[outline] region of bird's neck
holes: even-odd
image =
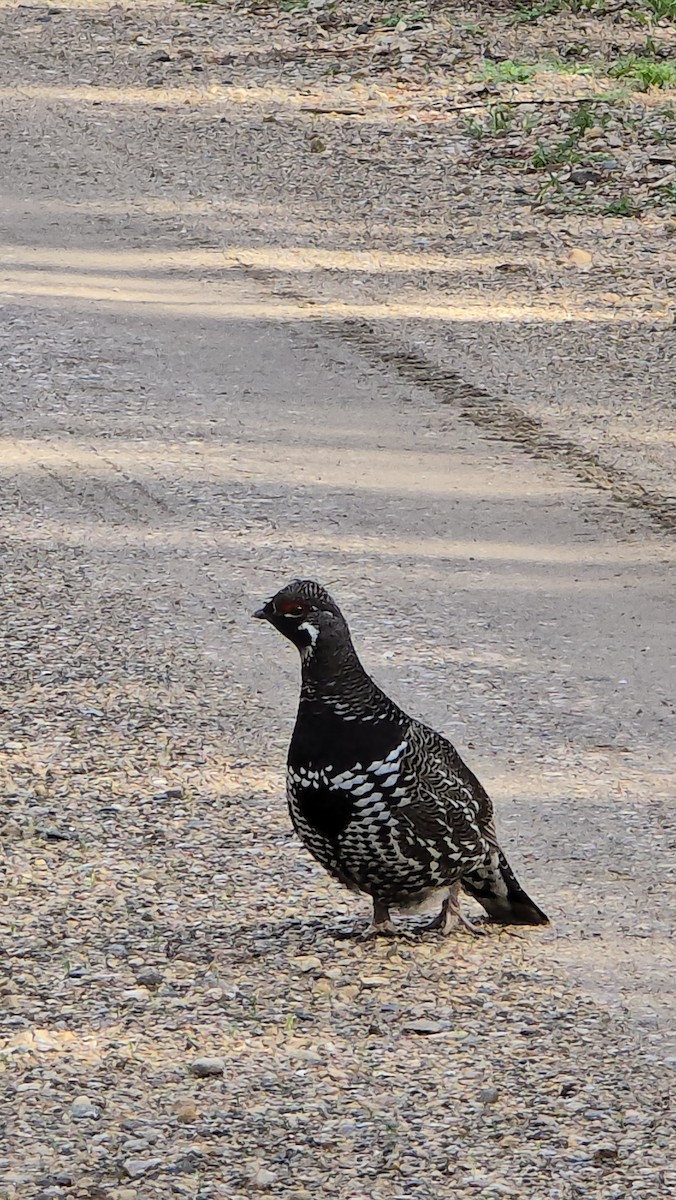
[[[302,680],[300,698],[300,708],[306,716],[329,712],[342,720],[371,719],[377,714],[393,718],[398,711],[394,705],[365,671],[351,642],[347,640],[322,644],[321,637],[316,646],[302,658]]]

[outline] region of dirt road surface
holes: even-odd
[[[618,466],[598,452],[575,371],[607,360],[607,327],[587,319],[584,339],[550,321],[546,345],[493,312],[493,337],[453,336],[453,296],[426,340],[390,308],[366,329],[350,271],[298,283],[298,266],[322,238],[289,231],[298,191],[279,166],[277,194],[264,205],[255,180],[274,175],[274,161],[255,157],[271,127],[246,114],[213,130],[213,99],[160,107],[124,59],[120,89],[91,63],[115,61],[124,19],[151,47],[158,30],[194,29],[203,12],[25,7],[5,9],[2,207],[3,841],[3,1105],[8,1133],[2,1196],[237,1199],[248,1195],[366,1197],[657,1197],[674,1185],[665,1085],[673,1058],[673,654],[673,546],[669,543],[668,360],[656,346],[667,326],[633,326],[616,345],[599,423],[621,412],[622,345],[630,361],[639,335],[653,378],[654,423],[644,412]],[[399,702],[449,735],[494,795],[502,839],[520,877],[553,919],[552,929],[361,944],[335,938],[368,909],[324,877],[292,837],[283,799],[283,768],[299,677],[293,651],[250,619],[251,610],[290,575],[320,578],[342,603],[367,666]],[[552,425],[518,399],[518,381],[545,371],[554,343],[569,356]],[[325,244],[349,241],[349,213],[335,210]],[[237,18],[214,12],[221,38],[245,39]]]

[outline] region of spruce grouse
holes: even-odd
[[[545,925],[549,919],[521,888],[497,842],[490,798],[448,740],[402,711],[365,672],[354,649],[346,621],[328,592],[314,581],[294,580],[282,589],[254,615],[269,622],[300,650],[302,677],[299,707],[288,755],[287,795],[293,825],[302,842],[323,867],[351,890],[370,894],[374,903],[371,933],[391,933],[390,908],[414,910],[438,897],[442,910],[430,926],[446,932],[462,921],[458,904],[460,886],[477,899],[495,923]]]

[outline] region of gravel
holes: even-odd
[[[532,1200],[653,1200],[676,1186],[665,1049],[672,983],[667,851],[671,835],[673,711],[664,653],[673,604],[666,542],[652,523],[550,461],[532,461],[505,441],[489,439],[426,388],[307,319],[307,301],[405,292],[411,275],[393,253],[437,253],[448,222],[419,172],[427,120],[365,121],[353,146],[330,115],[300,110],[322,98],[311,79],[323,52],[285,63],[298,32],[267,9],[255,29],[258,59],[251,60],[251,15],[160,6],[141,9],[4,10],[3,128],[16,147],[2,171],[12,249],[5,254],[3,563],[2,939],[0,1101],[10,1154],[2,1162],[2,1200],[65,1195],[81,1200],[244,1200],[255,1190],[294,1200],[522,1196]],[[299,567],[331,584],[349,613],[366,660],[391,693],[450,734],[495,793],[502,836],[529,890],[554,916],[552,930],[434,937],[405,922],[398,938],[369,945],[343,936],[367,909],[321,874],[292,837],[282,795],[283,763],[295,698],[296,664],[252,626],[249,611]],[[663,270],[647,250],[651,229],[609,230],[587,251],[572,217],[537,223],[539,267],[530,275],[533,220],[516,214],[496,241],[493,222],[497,181],[460,162],[453,238],[476,293],[512,296],[514,277],[535,293],[569,279],[579,299],[596,304],[622,254],[659,324]],[[539,359],[543,331],[504,322],[492,380],[551,382]],[[619,342],[585,342],[592,373],[645,340],[648,317]],[[471,351],[459,322],[445,355],[466,355],[478,377],[494,330],[473,330]],[[657,450],[630,459],[649,487],[661,487],[662,424],[655,420]],[[446,264],[428,259],[425,294],[461,286]],[[180,68],[190,79],[138,93],[151,71]],[[373,273],[363,259],[303,259],[309,251],[344,251],[381,254]],[[331,93],[354,100],[395,82],[384,75]],[[278,89],[242,122],[242,87]],[[419,118],[427,98],[408,83],[406,110]],[[580,370],[559,328],[561,371]],[[577,437],[576,404],[562,403],[560,421]],[[366,194],[388,211],[360,217]],[[235,88],[211,106],[209,87]]]

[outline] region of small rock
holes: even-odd
[[[136,1179],[141,1177],[160,1165],[162,1160],[158,1158],[143,1159],[139,1158],[137,1159],[131,1158],[124,1161],[122,1168],[125,1174],[132,1179]]]
[[[145,1003],[148,1001],[149,997],[147,990],[143,987],[136,987],[138,988],[127,989],[122,994],[122,999],[127,1003]]]
[[[326,143],[319,137],[314,137],[310,139],[309,146],[311,152],[321,154],[325,152],[327,148]]]
[[[571,171],[569,177],[572,183],[580,185],[597,182],[600,178],[599,172],[590,168],[576,168]]]
[[[73,1119],[80,1120],[89,1119],[98,1120],[101,1115],[101,1109],[85,1095],[77,1097],[72,1103],[70,1110]]]
[[[150,55],[148,61],[151,64],[155,63],[170,62],[172,56],[163,50],[157,50]],[[169,789],[167,793],[169,796]]]
[[[499,1097],[499,1092],[497,1088],[491,1087],[482,1090],[479,1094],[479,1100],[485,1105],[494,1103]]]
[[[192,1123],[198,1119],[198,1111],[193,1101],[189,1100],[185,1100],[178,1103],[175,1109],[176,1119],[183,1124],[188,1124]]]
[[[598,1162],[611,1161],[617,1158],[618,1153],[617,1146],[611,1142],[603,1142],[592,1146],[590,1148],[593,1159]]]
[[[156,967],[147,966],[139,969],[136,975],[136,982],[145,987],[156,987],[163,981],[163,977],[161,973]]]
[[[426,1019],[421,1019],[410,1022],[403,1027],[405,1032],[421,1035],[429,1035],[439,1033],[444,1031],[448,1028],[447,1024]]]
[[[195,1060],[191,1066],[191,1073],[200,1078],[223,1075],[226,1065],[224,1059],[219,1057],[202,1057]]]
[[[274,1182],[276,1178],[274,1172],[261,1167],[256,1172],[251,1181],[253,1187],[261,1189],[269,1188]]]
[[[591,253],[581,248],[574,248],[569,255],[569,263],[578,267],[590,267],[593,261],[593,258]]]
[[[292,960],[294,965],[303,973],[308,973],[313,971],[322,970],[323,965],[321,961],[317,956],[308,955],[306,956],[298,956]]]

